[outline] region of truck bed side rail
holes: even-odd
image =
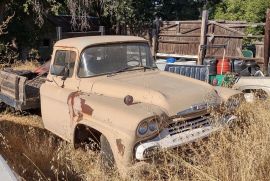
[[[15,108],[17,110],[24,110],[28,109],[37,108],[39,107],[39,88],[37,88],[27,85],[27,81],[28,81],[27,77],[19,75],[14,71],[8,71],[2,70],[4,71],[0,71],[0,101],[3,102],[8,105]]]
[[[21,76],[4,71],[0,71],[0,97],[1,101],[15,108],[19,108],[19,104],[24,102],[24,85],[27,79],[26,77]]]
[[[188,77],[203,81],[208,82],[209,80],[209,70],[208,66],[200,65],[181,65],[167,64],[165,68],[165,72],[166,71],[182,75]]]

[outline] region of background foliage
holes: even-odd
[[[7,28],[8,34],[0,36],[0,42],[10,42],[15,39],[20,46],[24,46],[33,47],[38,46],[38,41],[41,35],[49,31],[47,26],[46,17],[50,15],[72,15],[72,21],[73,29],[77,31],[86,31],[88,27],[87,20],[88,16],[98,17],[101,25],[105,26],[107,30],[111,30],[110,33],[125,34],[127,31],[126,27],[129,27],[129,31],[133,34],[142,35],[142,30],[151,29],[153,21],[157,16],[163,20],[190,20],[199,19],[203,9],[209,9],[211,19],[244,20],[251,22],[264,22],[266,9],[270,7],[270,0],[180,0],[105,0],[1,0],[0,5],[0,24],[9,16],[15,13]],[[258,34],[264,33],[262,28],[248,29],[247,33]]]

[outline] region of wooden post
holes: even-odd
[[[199,50],[198,60],[197,64],[200,65],[203,63],[203,59],[205,58],[206,50],[207,49],[201,47],[204,47],[207,43],[207,36],[206,38],[208,27],[208,11],[206,10],[204,10],[202,14],[202,19],[201,30],[201,34]]]
[[[270,54],[270,49],[269,51],[270,47],[270,9],[268,9],[266,15],[265,33],[264,38],[264,73],[267,73],[268,71],[268,66]]]
[[[160,22],[159,18],[156,17],[156,18],[153,23],[154,24],[154,28],[152,34],[152,55],[155,56],[156,56],[157,51],[158,47],[158,40],[160,28]]]
[[[63,31],[62,33],[62,27],[56,27],[56,31],[57,35],[56,38],[57,36],[57,40],[61,40],[62,39],[62,35]]]
[[[99,26],[99,29],[100,35],[105,35],[105,27],[103,26]]]

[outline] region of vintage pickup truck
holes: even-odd
[[[235,90],[223,88],[215,88],[204,82],[175,74],[158,70],[155,65],[148,43],[145,39],[129,36],[93,36],[60,40],[55,44],[49,73],[47,77],[39,76],[35,77],[30,73],[11,70],[4,70],[0,72],[0,99],[7,104],[21,110],[39,107],[39,98],[40,96],[42,118],[45,128],[69,142],[73,143],[76,147],[83,144],[96,143],[101,151],[101,159],[104,166],[109,167],[116,165],[118,169],[125,170],[137,162],[147,160],[158,150],[171,149],[207,136],[221,128],[226,124],[235,119],[233,115],[225,114],[216,119],[209,114],[212,109],[219,109],[223,103],[233,109],[238,105],[237,97],[241,97],[241,93]]]

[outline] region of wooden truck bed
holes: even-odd
[[[0,101],[10,106],[15,108],[17,110],[24,111],[22,110],[35,109],[40,108],[40,98],[39,89],[41,85],[41,84],[45,82],[45,77],[39,76],[36,74],[29,71],[21,71],[10,69],[6,69],[1,71],[0,72]]]

